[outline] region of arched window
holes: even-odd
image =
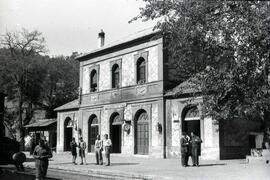
[[[114,66],[113,64],[112,71],[112,88],[118,88],[119,87],[120,79],[120,74],[119,67],[116,63]]]
[[[140,57],[137,62],[137,83],[142,84],[146,82],[146,63],[144,58],[142,57]]]
[[[94,71],[93,69],[90,75],[90,92],[96,92],[97,90],[97,72],[94,68]]]

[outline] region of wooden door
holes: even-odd
[[[136,134],[136,152],[134,152],[138,154],[147,155],[149,152],[149,125],[147,116],[146,111],[139,116],[139,117],[137,121]]]
[[[89,144],[88,148],[89,152],[94,152],[95,150],[95,141],[98,134],[98,127],[99,126],[95,125],[90,127],[89,138]]]

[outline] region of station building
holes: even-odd
[[[97,134],[103,135],[107,133],[112,141],[112,153],[119,153],[125,156],[144,156],[160,158],[175,157],[179,157],[180,153],[180,138],[183,131],[190,133],[192,131],[199,135],[203,141],[201,148],[201,158],[206,159],[223,159],[244,157],[248,151],[249,146],[248,133],[244,131],[244,138],[236,139],[233,132],[228,133],[223,129],[210,117],[206,118],[202,118],[201,106],[203,99],[201,96],[189,98],[193,94],[185,88],[186,82],[175,82],[175,72],[178,70],[166,55],[166,51],[164,47],[164,39],[159,32],[151,29],[139,32],[133,35],[112,44],[104,45],[105,39],[105,35],[103,31],[99,33],[98,39],[99,45],[98,49],[77,57],[77,59],[80,63],[80,80],[79,97],[75,100],[55,109],[58,115],[57,120],[57,152],[69,151],[72,137],[78,138],[81,137],[86,141],[89,153],[94,152],[94,145]],[[232,142],[230,137],[237,140]]]

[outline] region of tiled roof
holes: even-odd
[[[201,88],[199,84],[198,83],[198,79],[194,77],[189,79],[188,80],[181,83],[179,85],[172,89],[166,92],[165,96],[177,96],[187,94],[197,93],[201,92]]]
[[[59,111],[64,110],[75,109],[79,108],[79,103],[77,98],[76,100],[74,100],[65,104],[61,106],[56,108],[56,109],[53,110],[55,111]]]
[[[57,122],[57,120],[55,119],[42,119],[44,120],[40,120],[34,123],[24,126],[24,127],[28,128],[33,127],[45,127]]]
[[[103,46],[103,47],[93,50],[88,53],[85,53],[75,58],[78,59],[79,59],[92,54],[97,52],[102,51],[106,49],[112,48],[112,47],[120,45],[137,39],[142,38],[146,36],[154,34],[160,31],[158,30],[153,30],[153,27],[149,28],[139,31],[136,33],[129,35],[114,42]]]

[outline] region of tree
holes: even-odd
[[[43,98],[43,106],[46,110],[46,118],[56,118],[56,113],[54,109],[72,100],[76,99],[78,95],[79,79],[79,65],[78,61],[75,61],[75,57],[79,54],[75,52],[71,56],[67,57],[62,56],[51,58],[47,61],[46,67],[47,71],[47,75],[43,83],[42,100]]]
[[[1,88],[8,92],[9,96],[13,98],[17,104],[18,118],[19,139],[23,142],[24,133],[23,126],[29,122],[33,113],[32,106],[38,99],[40,92],[41,83],[45,73],[44,69],[38,67],[42,67],[37,63],[36,59],[42,57],[39,55],[46,52],[45,44],[45,40],[42,36],[42,34],[36,30],[32,31],[25,30],[27,29],[23,29],[20,31],[7,32],[1,39],[1,44],[3,48],[1,52],[5,52],[3,54],[1,53],[2,58],[0,66],[1,68]],[[23,117],[23,111],[27,111],[25,117]]]
[[[257,119],[261,120],[265,111],[269,109],[270,103],[269,94],[264,90],[269,89],[268,81],[270,54],[270,7],[269,2],[247,1],[215,1],[165,0],[161,1],[151,0],[142,0],[147,4],[133,20],[142,19],[146,21],[155,19],[157,22],[155,28],[160,29],[165,39],[165,47],[168,52],[170,63],[169,67],[174,69],[176,80],[181,82],[192,77],[202,93],[204,99],[203,108],[205,116],[211,116],[218,120],[241,118],[242,119]]]

